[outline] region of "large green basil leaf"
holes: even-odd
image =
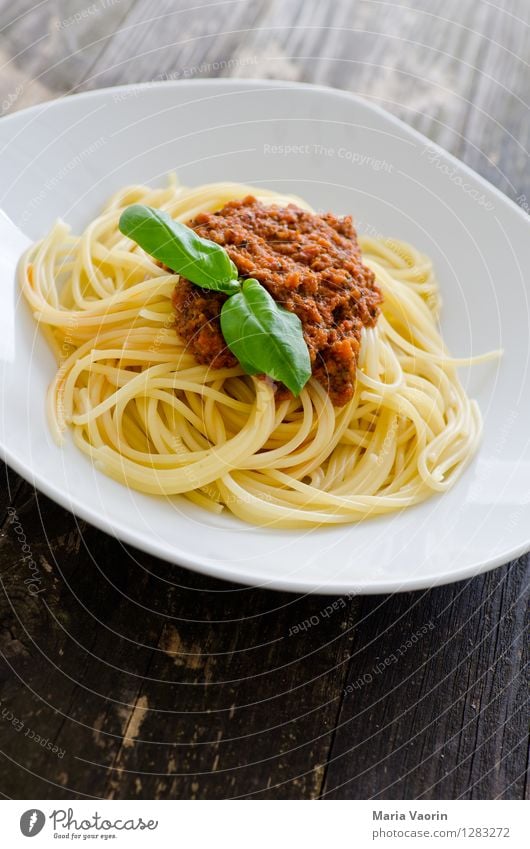
[[[174,271],[201,287],[231,294],[239,291],[238,270],[223,247],[197,235],[193,229],[175,220],[166,212],[141,204],[134,204],[125,209],[119,220],[119,228],[122,233],[132,239],[149,254],[154,257]]]
[[[280,306],[257,280],[249,279],[242,282],[241,291],[233,295],[223,304],[221,312],[221,327],[225,341],[246,372],[250,374],[263,373],[287,386],[297,397],[311,375],[311,366],[309,353],[303,334],[300,319],[293,313]]]

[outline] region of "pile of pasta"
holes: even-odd
[[[401,509],[451,487],[476,451],[481,432],[481,416],[476,403],[468,398],[456,374],[460,361],[450,358],[438,330],[439,294],[430,259],[401,241],[359,237],[365,263],[373,270],[385,300],[376,327],[363,331],[354,398],[344,407],[335,409],[322,385],[312,378],[298,397],[277,401],[272,381],[245,375],[240,367],[215,369],[197,363],[175,331],[171,297],[176,279],[117,229],[120,214],[129,204],[142,203],[163,209],[184,224],[202,211],[217,210],[230,200],[253,194],[265,203],[308,205],[302,201],[241,184],[221,183],[186,189],[172,179],[165,189],[131,185],[116,193],[80,236],[74,236],[62,221],[28,251],[20,264],[20,283],[25,297],[57,357],[58,369],[48,391],[47,408],[50,425],[59,442],[69,430],[77,446],[103,471],[128,487],[157,496],[182,495],[204,508],[218,512],[226,509],[248,523],[286,527],[346,523]]]

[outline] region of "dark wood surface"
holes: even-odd
[[[6,470],[1,494],[0,589],[0,793],[13,798],[435,798],[521,799],[527,791],[528,731],[525,625],[528,584],[528,557],[461,584],[398,596],[330,599],[260,591],[219,582],[155,560],[78,521]],[[466,161],[514,199],[529,196],[530,4],[523,0],[462,2],[458,0],[336,0],[226,0],[222,2],[125,0],[2,3],[0,7],[0,110],[4,113],[65,93],[126,82],[222,75],[278,77],[322,83],[357,92],[389,109]],[[41,592],[33,597],[27,591],[28,556],[38,565]],[[318,622],[293,635],[293,625]]]

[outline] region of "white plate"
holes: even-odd
[[[461,373],[469,393],[479,401],[486,425],[480,453],[452,491],[403,512],[356,525],[309,531],[272,531],[251,527],[229,517],[214,517],[180,498],[170,502],[132,492],[100,474],[70,442],[61,450],[50,439],[44,415],[44,395],[56,365],[24,304],[9,312],[15,324],[15,357],[3,363],[0,437],[6,461],[39,489],[76,514],[117,537],[155,555],[219,577],[255,585],[299,591],[373,593],[421,588],[465,578],[507,561],[530,549],[530,429],[528,287],[525,274],[530,265],[530,225],[524,213],[485,181],[390,115],[348,94],[323,88],[268,81],[205,80],[103,89],[45,104],[0,120],[0,205],[33,239],[42,235],[59,215],[78,228],[86,224],[109,194],[127,183],[161,183],[169,170],[177,170],[182,183],[192,185],[218,180],[239,180],[302,195],[316,207],[355,215],[361,232],[378,232],[408,240],[434,258],[444,300],[443,333],[453,352],[464,356],[502,347],[506,351],[500,364],[480,365]],[[1,279],[4,300],[11,281]]]

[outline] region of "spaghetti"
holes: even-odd
[[[79,238],[60,220],[43,240],[32,246],[21,261],[19,272],[22,290],[57,357],[58,371],[48,390],[47,409],[50,425],[59,443],[70,426],[75,442],[108,476],[147,494],[171,496],[181,494],[200,506],[220,513],[224,508],[249,523],[282,527],[299,527],[350,522],[404,508],[450,488],[475,453],[482,429],[478,405],[468,398],[457,376],[457,365],[470,362],[450,359],[438,330],[439,295],[430,260],[405,242],[359,237],[364,263],[373,270],[384,300],[376,326],[363,329],[354,396],[344,407],[334,407],[322,385],[312,377],[299,396],[276,399],[272,382],[246,375],[239,366],[216,369],[199,364],[175,330],[172,300],[175,277],[118,231],[119,214],[130,204],[141,203],[164,210],[184,224],[201,212],[219,210],[226,202],[252,194],[264,203],[286,204],[294,199],[239,184],[219,183],[186,190],[172,181],[166,189],[130,186],[116,193]]]

